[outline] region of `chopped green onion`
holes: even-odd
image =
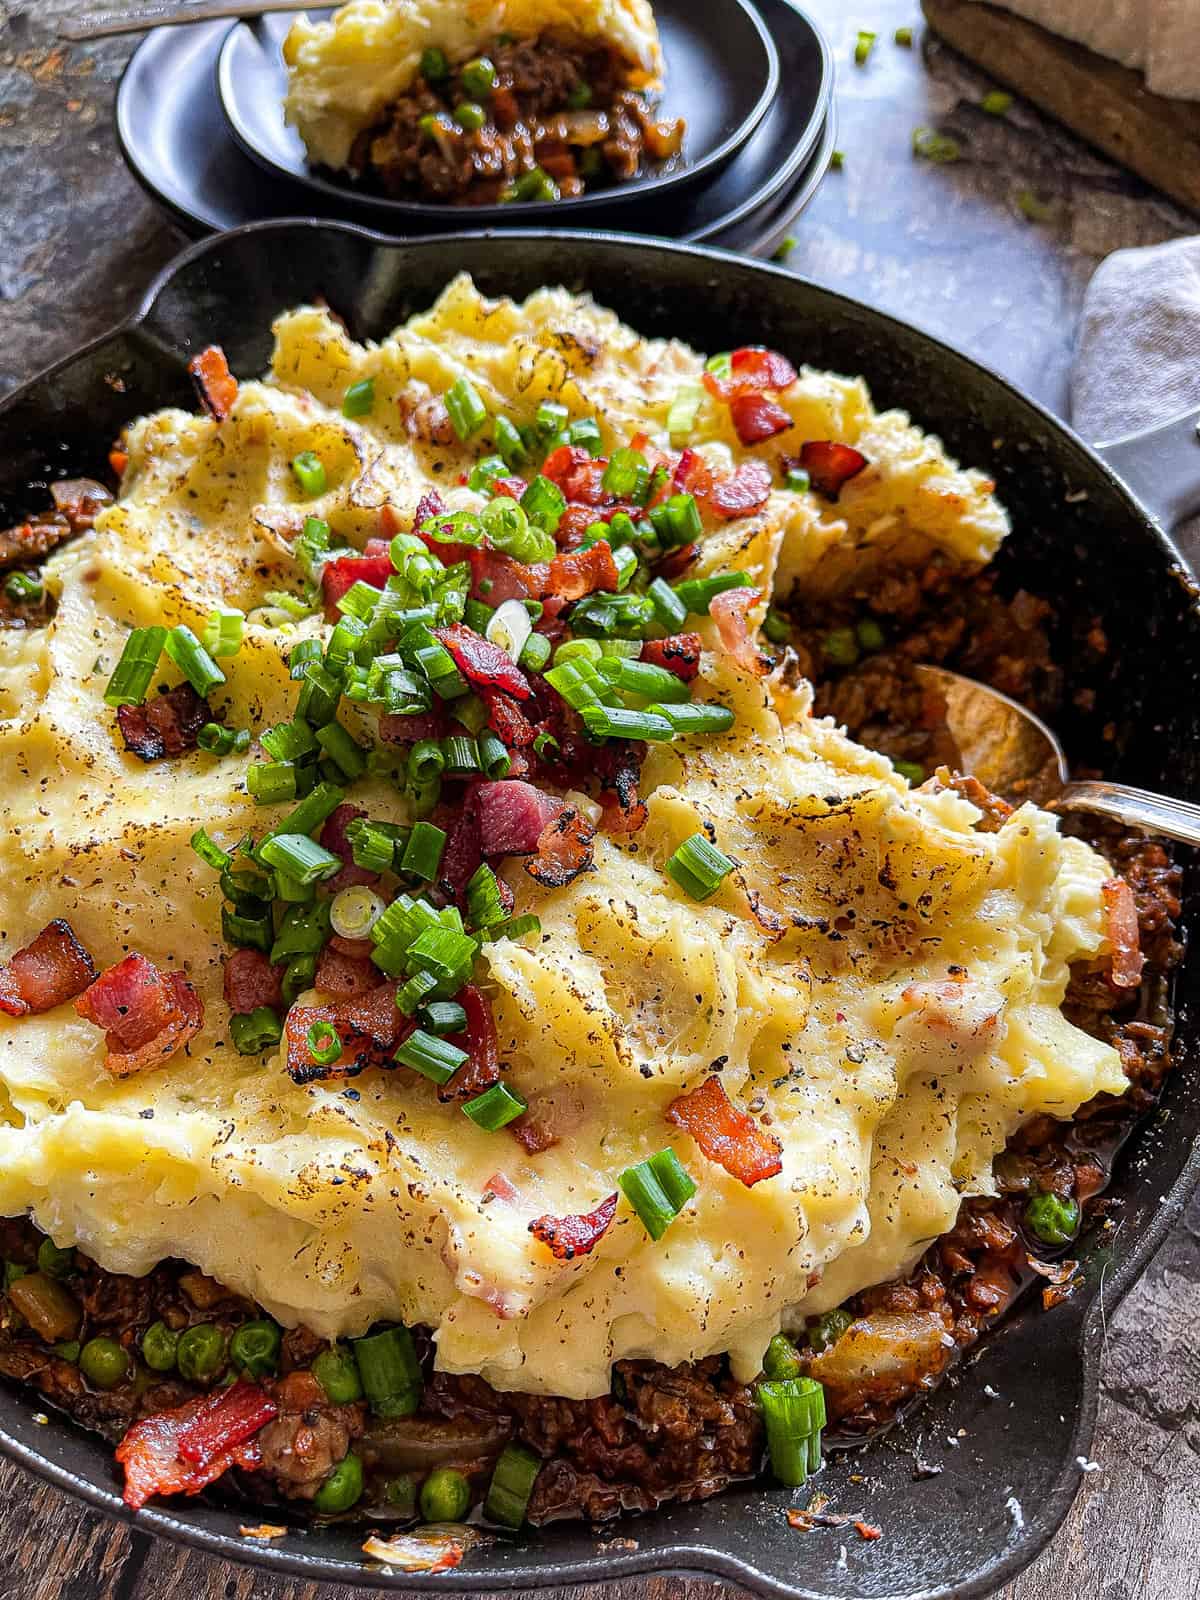
[[[790,467],[785,471],[784,486],[793,491],[800,493],[808,491],[810,487],[810,477],[807,471],[798,467]]]
[[[304,680],[295,706],[295,715],[317,728],[335,717],[341,694],[340,682],[320,662],[310,661],[305,664]]]
[[[518,1530],[524,1523],[535,1483],[542,1466],[542,1459],[524,1445],[511,1443],[505,1447],[495,1466],[484,1505],[484,1515],[491,1523]]]
[[[545,170],[538,165],[527,172],[522,174],[501,192],[501,202],[557,201],[562,196],[559,187]]]
[[[4,586],[6,597],[15,604],[29,604],[42,600],[44,592],[44,587],[40,579],[33,575],[21,572],[14,572],[8,576]]]
[[[314,614],[317,608],[309,601],[287,591],[273,590],[267,592],[263,597],[264,608],[284,611],[291,619],[302,620]]]
[[[375,822],[360,818],[351,822],[346,831],[347,840],[350,844],[354,865],[376,873],[394,869],[397,847],[407,842],[408,830],[397,825]]]
[[[246,769],[246,788],[258,805],[271,805],[295,800],[298,796],[298,785],[301,769],[289,762],[254,763]]]
[[[803,1376],[786,1379],[761,1381],[756,1387],[756,1396],[765,1425],[770,1465],[779,1481],[790,1487],[798,1487],[807,1480],[808,1474],[819,1467],[821,1456],[821,1432],[826,1418],[823,1389],[819,1383]]]
[[[647,711],[665,719],[676,734],[692,735],[725,732],[733,725],[735,718],[732,709],[714,703],[690,700],[683,703],[668,703],[651,704],[646,707]]]
[[[569,441],[571,445],[587,449],[593,457],[600,455],[602,448],[602,433],[597,419],[593,417],[585,417],[572,422],[567,430]]]
[[[380,1417],[399,1417],[412,1415],[419,1407],[423,1383],[421,1370],[410,1332],[405,1327],[396,1327],[351,1342],[365,1395],[373,1412]]]
[[[512,765],[510,753],[501,740],[489,730],[478,739],[478,766],[488,779],[495,781],[506,777]]]
[[[193,850],[205,864],[218,871],[227,870],[232,864],[233,856],[217,845],[209,836],[204,827],[200,827],[191,836],[190,843]]]
[[[555,531],[566,508],[565,496],[557,484],[539,473],[528,485],[521,498],[520,505],[531,522],[535,523],[551,535]]]
[[[476,953],[476,941],[448,927],[426,928],[411,944],[407,953],[407,961],[410,973],[422,968],[430,971],[441,983],[458,985],[469,977]]]
[[[795,1345],[781,1332],[771,1338],[763,1358],[763,1372],[767,1379],[778,1380],[791,1378],[801,1375],[802,1367],[802,1359]]]
[[[860,30],[857,35],[854,56],[855,63],[859,66],[865,66],[876,42],[877,35],[874,31]]]
[[[912,141],[912,149],[915,157],[941,164],[953,163],[959,160],[961,155],[961,145],[953,138],[926,127],[919,127],[913,130]]]
[[[295,957],[287,964],[281,987],[285,1004],[289,1006],[293,1004],[300,994],[312,986],[315,975],[317,956],[309,954]]]
[[[830,663],[837,666],[847,667],[852,665],[858,660],[859,654],[858,640],[854,628],[844,627],[830,631],[821,641],[822,652]]]
[[[621,594],[594,593],[585,597],[576,603],[571,616],[571,623],[576,632],[593,633],[603,636],[621,634],[629,636],[649,629],[656,622],[653,602],[643,595],[626,592]]]
[[[556,493],[560,492],[547,480],[538,477],[523,496],[519,504],[507,496],[499,496],[489,502],[481,514],[482,527],[492,547],[504,552],[525,563],[533,563],[552,559],[556,549],[551,532],[531,521],[524,508],[533,488],[544,482]]]
[[[419,1028],[412,1033],[395,1052],[394,1059],[400,1064],[408,1067],[440,1086],[445,1085],[468,1059],[468,1053],[446,1040]]]
[[[473,695],[456,700],[451,709],[456,720],[474,736],[482,732],[487,721],[487,707],[479,697]]]
[[[1013,104],[1013,95],[1001,90],[993,90],[986,94],[980,103],[981,108],[985,113],[999,117],[1005,116]]]
[[[639,561],[636,551],[628,544],[611,550],[612,559],[617,570],[617,591],[625,590],[639,569]]]
[[[597,671],[621,691],[658,702],[682,702],[690,699],[690,688],[678,676],[664,668],[651,663],[608,655],[599,660]]]
[[[417,663],[428,679],[434,692],[442,699],[450,699],[466,693],[468,686],[445,647],[436,641],[429,645],[420,647],[413,652]]]
[[[602,486],[605,492],[622,500],[633,500],[643,504],[650,479],[650,468],[645,456],[639,451],[629,448],[619,448],[613,452],[602,478]]]
[[[530,634],[522,649],[517,663],[528,672],[537,673],[542,671],[550,657],[552,647],[548,638],[544,634],[534,633]]]
[[[673,443],[679,440],[686,440],[692,432],[705,392],[701,383],[689,380],[681,385],[672,401],[667,418],[667,431]]]
[[[105,690],[104,698],[107,704],[114,707],[143,704],[166,640],[167,630],[161,626],[132,629],[125,643],[121,656]]]
[[[601,645],[596,639],[566,639],[556,647],[554,653],[555,666],[567,661],[582,660],[597,663],[601,660],[603,653]]]
[[[720,352],[710,357],[705,364],[705,370],[719,378],[727,378],[731,376],[732,370],[732,352]]]
[[[327,521],[310,515],[305,521],[302,531],[293,546],[292,553],[298,564],[308,577],[314,578],[330,552],[331,532]]]
[[[487,627],[494,612],[494,608],[479,600],[469,598],[465,604],[463,620],[471,630],[481,635],[486,635]]]
[[[530,935],[541,937],[541,921],[535,914],[526,914],[519,917],[513,918],[509,922],[493,926],[483,931],[481,936],[489,942],[502,937],[515,941]]]
[[[528,1103],[520,1094],[501,1083],[495,1083],[481,1095],[465,1102],[462,1107],[464,1114],[485,1131],[494,1133],[528,1111]]]
[[[262,1006],[249,1013],[232,1015],[230,1021],[230,1035],[233,1043],[238,1052],[245,1055],[256,1055],[279,1042],[282,1036],[282,1025],[276,1012],[268,1006]]]
[[[421,533],[432,537],[436,542],[475,545],[480,543],[482,532],[478,515],[470,511],[444,513],[428,518],[421,526]]]
[[[753,580],[744,572],[727,572],[700,579],[686,579],[674,586],[674,592],[690,613],[700,615],[708,613],[711,601],[717,595],[734,588],[751,586]]]
[[[248,730],[232,730],[214,721],[202,725],[197,735],[197,746],[206,753],[222,756],[235,752],[241,753],[249,748],[250,738]]]
[[[287,963],[296,956],[316,956],[328,940],[330,929],[328,901],[318,901],[312,905],[295,905],[285,913],[270,951],[271,964]]]
[[[459,377],[443,397],[451,421],[459,440],[465,442],[483,427],[487,420],[487,412],[482,399],[470,380],[465,375]]]
[[[424,784],[441,775],[445,766],[445,756],[441,744],[435,740],[421,740],[414,743],[410,748],[407,771],[408,781],[413,784]]]
[[[680,598],[672,587],[660,576],[652,581],[647,590],[647,596],[653,603],[656,619],[668,632],[675,632],[684,626],[688,613],[687,605]]]
[[[618,1184],[653,1240],[658,1240],[691,1197],[697,1192],[695,1184],[679,1161],[674,1151],[669,1147],[620,1174]]]
[[[259,848],[259,858],[263,863],[285,872],[302,884],[313,883],[335,875],[343,865],[338,857],[304,834],[294,833],[278,833],[263,841]]]
[[[441,1036],[463,1032],[467,1026],[467,1015],[463,1007],[454,1001],[430,1001],[418,1007],[417,1015],[423,1029],[432,1035]]]
[[[1049,203],[1040,199],[1032,190],[1026,188],[1019,191],[1016,196],[1017,207],[1025,218],[1032,223],[1046,223],[1054,218],[1055,208]]]
[[[673,729],[666,717],[653,712],[597,704],[582,706],[580,715],[589,733],[596,737],[616,737],[652,742],[664,742],[673,738]]]
[[[306,1036],[306,1048],[311,1059],[319,1065],[326,1066],[336,1062],[343,1052],[343,1044],[340,1035],[330,1022],[322,1019],[314,1023],[308,1030]]]
[[[269,909],[253,915],[222,906],[221,915],[222,936],[225,942],[241,948],[256,948],[266,952],[272,948],[272,927]]]
[[[665,871],[692,898],[698,901],[706,900],[716,892],[724,878],[734,869],[735,863],[716,847],[703,832],[698,832],[682,842],[665,864]]]
[[[304,679],[307,666],[311,663],[320,661],[323,653],[320,641],[315,639],[304,639],[297,642],[289,656],[289,675],[293,680],[300,681]],[[338,627],[334,628],[334,636],[338,635]]]
[[[419,68],[420,74],[427,82],[439,82],[444,80],[450,75],[450,67],[446,55],[440,48],[430,47],[423,52],[420,58]]]
[[[517,427],[505,416],[496,416],[493,425],[495,445],[507,468],[516,469],[528,460],[528,449]]]
[[[311,451],[303,451],[296,456],[291,463],[292,471],[301,490],[310,499],[318,497],[325,493],[327,485],[327,477],[325,468],[317,455]]]
[[[427,881],[433,881],[436,877],[447,840],[445,831],[425,821],[419,821],[414,824],[400,863],[402,871]]]
[[[396,1007],[406,1016],[412,1016],[439,989],[438,981],[432,974],[423,971],[415,974],[403,984],[396,994]],[[393,963],[378,960],[378,951],[375,958],[386,972]],[[381,950],[386,958],[390,953],[390,946],[382,946]],[[399,966],[403,964],[402,957]]]
[[[367,886],[355,885],[339,891],[330,902],[330,920],[333,932],[342,938],[355,940],[367,937],[375,922],[385,909],[383,900]]]
[[[506,914],[499,882],[493,868],[484,862],[474,873],[468,882],[466,890],[469,923],[472,928],[479,929],[498,924],[506,920]]]
[[[599,693],[582,669],[591,663],[569,660],[556,665],[544,674],[546,681],[574,710],[581,711],[586,707],[595,707],[603,704]],[[597,683],[603,683],[593,669],[592,675]]]
[[[337,601],[338,611],[366,623],[372,619],[382,597],[383,591],[358,579]]]
[[[539,404],[535,418],[537,432],[547,439],[567,427],[569,415],[568,407],[559,403],[546,401]]]
[[[496,478],[505,476],[508,464],[497,454],[478,461],[472,468],[468,478],[468,487],[478,493],[491,494]]]
[[[375,403],[375,382],[373,378],[365,378],[348,387],[343,397],[342,412],[347,419],[356,419],[371,414]]]
[[[221,658],[236,655],[242,645],[245,620],[244,613],[235,608],[221,606],[207,618],[201,641],[212,657]]]
[[[335,719],[317,730],[316,741],[348,781],[353,781],[365,773],[367,765],[367,754],[344,726]]]
[[[475,101],[462,101],[454,109],[453,114],[454,120],[463,131],[472,132],[477,131],[482,128],[487,120],[487,114],[483,107]]]
[[[225,676],[191,629],[180,623],[165,636],[164,651],[199,695],[203,698],[213,689],[226,681]]]
[[[895,29],[894,36],[894,42],[899,46],[906,48],[911,48],[913,41],[913,29],[909,26],[900,26]]]
[[[316,742],[313,732],[306,724],[298,722],[279,723],[259,735],[260,744],[274,760],[280,762],[294,762],[314,753],[316,749]]]

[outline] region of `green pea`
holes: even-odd
[[[487,97],[495,85],[497,74],[493,63],[488,57],[480,57],[466,63],[461,70],[460,78],[464,92],[474,100],[481,100]]]
[[[772,1337],[763,1358],[763,1372],[769,1380],[791,1379],[802,1374],[803,1365],[798,1351],[791,1341],[781,1333]]]
[[[482,128],[486,120],[486,113],[477,102],[465,101],[455,107],[453,114],[455,122],[465,131],[477,131]]]
[[[851,1325],[854,1319],[851,1313],[842,1309],[835,1309],[821,1315],[809,1326],[807,1338],[811,1348],[818,1352],[825,1351],[837,1343]]]
[[[142,1355],[146,1365],[156,1372],[167,1372],[172,1370],[176,1364],[179,1335],[159,1320],[146,1330],[141,1343]]]
[[[322,1514],[331,1515],[346,1511],[355,1505],[361,1496],[364,1482],[363,1464],[360,1457],[352,1453],[334,1466],[313,1499],[314,1508]]]
[[[854,629],[846,627],[833,630],[823,638],[822,648],[826,657],[832,664],[840,666],[851,666],[857,661],[859,654],[858,642]]]
[[[858,643],[864,651],[874,652],[882,649],[886,642],[886,636],[883,629],[878,622],[871,618],[866,618],[859,621],[856,625],[855,631]]]
[[[244,1323],[232,1336],[229,1347],[230,1357],[236,1367],[254,1378],[261,1378],[277,1371],[283,1331],[272,1319],[262,1319]]]
[[[312,1371],[332,1403],[339,1404],[351,1403],[362,1398],[363,1391],[357,1364],[352,1353],[343,1346],[335,1345],[319,1354],[313,1362]]]
[[[777,609],[773,607],[768,610],[762,625],[762,631],[770,642],[782,645],[788,643],[791,637],[791,625],[786,615]]]
[[[106,1391],[111,1390],[127,1379],[130,1373],[130,1360],[124,1348],[114,1340],[106,1337],[96,1337],[84,1344],[79,1354],[79,1368],[93,1387]]]
[[[52,1347],[55,1355],[61,1359],[73,1364],[78,1362],[81,1351],[81,1346],[78,1339],[56,1344]]]
[[[205,1382],[215,1377],[222,1365],[225,1355],[225,1337],[220,1328],[213,1324],[202,1323],[188,1329],[180,1335],[177,1348],[177,1364],[181,1376],[191,1381]]]
[[[1063,1197],[1045,1191],[1034,1194],[1026,1205],[1024,1219],[1026,1227],[1043,1243],[1056,1246],[1070,1243],[1078,1233],[1080,1222],[1080,1208],[1076,1199]]]
[[[37,1258],[38,1269],[45,1275],[56,1278],[66,1277],[74,1268],[75,1260],[75,1249],[59,1249],[49,1237],[40,1243]]]
[[[453,1522],[461,1520],[469,1508],[471,1500],[471,1486],[463,1474],[451,1468],[440,1468],[431,1473],[422,1484],[420,1492],[420,1514],[426,1522]]]
[[[924,767],[919,763],[903,760],[893,760],[892,764],[897,773],[903,777],[912,785],[922,784],[926,776]]]

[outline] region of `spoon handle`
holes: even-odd
[[[247,18],[303,8],[294,0],[152,0],[153,3],[123,6],[81,18],[63,18],[58,27],[59,37],[74,42],[103,37],[147,31],[159,26],[205,22],[220,19]]]
[[[1194,845],[1200,845],[1200,806],[1139,789],[1105,781],[1079,781],[1068,783],[1051,804],[1053,810],[1081,810],[1106,816],[1127,824]]]

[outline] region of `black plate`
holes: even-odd
[[[0,403],[0,517],[29,509],[31,485],[68,472],[103,473],[109,443],[127,420],[158,405],[194,405],[185,364],[190,351],[220,341],[238,373],[262,371],[270,359],[272,318],[287,306],[324,295],[359,337],[380,337],[412,311],[427,306],[456,271],[472,271],[484,293],[523,295],[548,282],[591,292],[647,335],[677,335],[707,349],[759,339],[813,365],[864,375],[879,407],[903,406],[957,456],[992,473],[1017,528],[997,563],[1002,584],[1054,596],[1060,615],[1102,617],[1112,648],[1087,662],[1060,648],[1070,712],[1058,725],[1073,761],[1104,766],[1114,777],[1200,799],[1200,626],[1195,587],[1176,550],[1109,469],[1062,425],[999,378],[921,332],[791,274],[716,252],[604,235],[513,233],[394,242],[351,226],[307,223],[257,225],[194,247],[156,282],[137,317]],[[1084,1283],[1050,1318],[1027,1302],[971,1365],[875,1447],[835,1458],[817,1480],[834,1509],[866,1516],[885,1530],[880,1542],[790,1531],[783,1515],[792,1493],[750,1483],[705,1503],[675,1506],[612,1528],[637,1546],[617,1549],[583,1525],[559,1525],[491,1546],[438,1576],[384,1575],[366,1568],[353,1530],[294,1531],[265,1548],[237,1535],[244,1514],[201,1501],[132,1515],[120,1505],[108,1446],[61,1419],[39,1427],[37,1396],[0,1385],[0,1448],[35,1472],[142,1529],[317,1583],[328,1580],[434,1593],[557,1587],[658,1571],[710,1573],[773,1600],[971,1600],[1023,1568],[1058,1528],[1074,1497],[1093,1432],[1103,1323],[1175,1222],[1200,1176],[1200,1057],[1193,1011],[1200,996],[1200,961],[1188,960],[1178,976],[1179,1058],[1160,1114],[1134,1134],[1114,1172],[1122,1226],[1079,1241]],[[922,1454],[945,1466],[939,1477],[917,1481],[912,1458],[923,1434]]]
[[[336,205],[307,186],[264,170],[245,156],[234,139],[220,105],[216,87],[216,64],[227,27],[216,22],[152,31],[130,59],[117,95],[116,124],[122,151],[141,184],[192,233],[231,228],[253,220],[307,215],[344,216],[348,211],[385,231],[394,231],[396,220],[340,192]],[[812,21],[787,0],[760,0],[760,12],[778,53],[784,86],[749,142],[718,177],[697,190],[622,209],[622,225],[628,229],[698,242],[726,243],[725,234],[777,204],[808,168],[819,141],[832,94],[833,65],[826,43]],[[529,208],[505,208],[505,223],[523,224]],[[399,231],[414,236],[429,231],[415,218]],[[570,222],[554,207],[554,222]]]
[[[831,102],[828,114],[821,129],[817,148],[799,177],[783,196],[771,205],[757,209],[741,223],[723,230],[714,243],[723,250],[766,258],[772,256],[794,229],[801,214],[814,197],[829,168],[837,139],[836,103]]]
[[[616,222],[616,211],[627,203],[663,199],[716,176],[745,145],[776,97],[781,70],[774,42],[754,8],[743,0],[707,0],[702,8],[690,0],[657,0],[655,8],[666,63],[662,116],[686,119],[684,158],[659,174],[650,174],[612,188],[557,202],[533,202],[518,207],[519,225],[557,226],[564,211],[586,213],[590,223]],[[309,187],[339,208],[369,201],[371,210],[390,217],[393,230],[415,221],[442,228],[513,222],[514,207],[500,204],[465,208],[363,195],[352,183],[310,168],[300,135],[284,121],[283,106],[288,80],[281,46],[298,12],[234,24],[225,41],[218,59],[218,92],[235,138],[248,155],[276,173]]]

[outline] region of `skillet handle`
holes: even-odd
[[[1157,426],[1093,447],[1109,467],[1118,475],[1164,531],[1169,532],[1191,514],[1200,511],[1200,411],[1194,409]]]

